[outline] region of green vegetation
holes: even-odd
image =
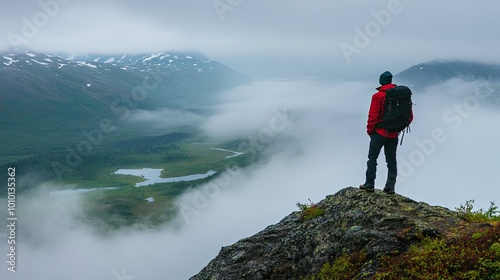
[[[411,245],[407,251],[402,253],[396,252],[390,255],[380,256],[378,260],[379,264],[377,272],[372,279],[478,279],[500,279],[500,227],[497,207],[492,201],[489,209],[473,211],[473,199],[457,208],[457,214],[465,221],[461,224],[439,237],[427,237]],[[313,280],[351,279],[361,272],[361,267],[365,261],[365,256],[361,253],[357,252],[352,254],[340,256],[331,264],[325,264],[320,272],[316,276],[306,279]]]
[[[497,210],[499,206],[496,206],[494,202],[490,202],[490,207],[485,212],[482,208],[476,211],[473,211],[473,206],[474,200],[468,200],[465,204],[460,206],[461,207],[456,208],[459,216],[465,220],[470,222],[485,223],[489,223],[496,222],[500,221],[500,214],[499,216],[500,211]]]
[[[500,246],[500,226],[484,227],[476,227],[469,225],[464,225],[455,230],[447,236],[440,238],[424,238],[421,242],[412,245],[406,253],[396,256],[385,256],[380,260],[384,267],[375,275],[375,279],[500,279],[500,255],[498,249]]]
[[[174,205],[175,198],[184,192],[188,187],[196,187],[213,179],[213,176],[205,179],[194,182],[181,182],[158,184],[141,187],[126,187],[115,190],[96,191],[83,194],[85,209],[83,216],[84,222],[93,226],[97,232],[104,234],[111,230],[119,229],[124,227],[147,228],[153,228],[161,225],[173,218],[176,213]],[[151,203],[145,200],[150,197],[154,197],[154,202]]]
[[[173,177],[204,173],[211,169],[218,171],[223,171],[229,166],[243,166],[249,163],[249,155],[245,154],[235,158],[228,159],[224,158],[232,154],[224,151],[210,149],[221,146],[214,143],[197,143],[198,139],[193,134],[185,132],[176,132],[163,135],[144,136],[109,143],[94,147],[91,153],[77,157],[66,150],[52,151],[2,165],[4,170],[12,166],[16,167],[16,173],[18,178],[29,176],[37,177],[32,184],[28,182],[18,187],[19,193],[36,186],[40,181],[52,181],[62,185],[77,185],[82,188],[111,187],[121,187],[132,186],[143,180],[138,177],[112,174],[118,169],[149,168],[165,169],[161,177]]]
[[[84,212],[81,217],[83,222],[89,224],[102,233],[123,227],[153,227],[163,224],[173,217],[175,213],[174,200],[188,188],[194,188],[215,178],[227,168],[243,167],[249,164],[252,156],[248,153],[232,158],[225,158],[233,154],[213,148],[227,148],[227,143],[206,143],[193,133],[186,131],[159,135],[143,136],[111,141],[95,147],[90,154],[81,155],[81,160],[71,167],[65,158],[70,154],[66,151],[41,154],[6,164],[4,170],[15,165],[17,178],[23,178],[23,182],[18,184],[17,189],[19,195],[43,182],[51,182],[62,188],[119,188],[114,190],[99,190],[81,194],[84,202]],[[117,169],[136,169],[147,168],[163,169],[161,177],[176,177],[194,174],[202,174],[214,169],[217,173],[205,179],[193,181],[156,184],[148,186],[135,187],[136,183],[144,181],[140,176],[113,174]],[[155,198],[152,203],[145,200],[150,197]],[[58,169],[54,169],[54,163],[60,164]]]
[[[77,184],[81,187],[89,188],[102,187],[121,187],[117,190],[97,191],[84,194],[86,205],[85,222],[92,224],[97,228],[115,229],[126,226],[158,226],[172,218],[175,213],[174,202],[177,197],[190,187],[194,188],[217,177],[219,173],[230,167],[247,165],[245,155],[229,159],[224,158],[231,153],[213,149],[217,144],[203,143],[185,143],[181,141],[158,143],[153,145],[145,144],[153,140],[148,138],[150,140],[134,144],[121,146],[118,150],[93,162],[82,163],[81,167],[64,175],[64,182]],[[161,177],[174,177],[205,173],[210,169],[220,172],[205,179],[193,181],[155,184],[149,186],[135,187],[135,183],[145,180],[137,176],[113,174],[117,169],[132,169],[142,167],[164,169]],[[154,197],[154,202],[150,203],[145,200],[150,197]]]
[[[306,220],[312,219],[316,217],[320,216],[324,214],[324,211],[318,204],[314,203],[309,199],[309,204],[302,204],[298,202],[296,203],[297,207],[301,210],[301,214],[300,215],[301,219]]]
[[[331,264],[328,263],[324,264],[321,270],[318,275],[303,279],[304,280],[345,280],[352,279],[356,276],[364,262],[366,257],[365,253],[361,252],[357,252],[350,255],[343,255],[339,257]]]

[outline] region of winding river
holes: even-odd
[[[177,177],[161,178],[160,176],[163,170],[161,169],[141,168],[143,169],[120,169],[114,172],[114,174],[129,175],[142,177],[146,180],[138,183],[134,186],[138,187],[151,185],[159,183],[165,183],[185,181],[190,181],[202,179],[206,178],[217,173],[213,170],[210,170],[203,174],[195,174],[184,176]]]

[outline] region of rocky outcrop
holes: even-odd
[[[277,279],[296,279],[317,274],[325,263],[330,263],[342,255],[363,251],[366,257],[357,279],[368,279],[376,272],[379,256],[407,250],[410,245],[426,236],[439,236],[460,221],[455,212],[443,207],[429,205],[423,202],[418,202],[397,194],[388,195],[378,190],[372,193],[349,187],[327,197],[316,205],[324,209],[324,214],[318,217],[306,220],[302,219],[299,211],[292,213],[279,222],[248,238],[243,239],[230,246],[223,247],[217,257],[190,280]]]

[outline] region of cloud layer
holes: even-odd
[[[224,92],[220,96],[221,104],[203,126],[207,135],[217,139],[233,137],[253,138],[269,145],[269,156],[264,161],[243,170],[230,170],[214,182],[188,192],[177,201],[181,213],[174,224],[157,231],[127,230],[107,238],[96,236],[91,229],[77,222],[82,206],[76,196],[55,197],[38,194],[19,200],[24,209],[18,220],[23,233],[19,237],[19,254],[18,273],[8,273],[4,263],[0,270],[1,279],[119,279],[116,275],[128,275],[140,279],[186,279],[195,274],[215,256],[221,248],[256,233],[296,210],[296,202],[318,201],[344,187],[358,185],[363,183],[369,139],[365,131],[367,112],[374,84],[362,82],[333,84],[307,80],[265,80]],[[405,136],[403,145],[398,147],[400,174],[396,188],[397,192],[416,200],[453,209],[471,198],[476,199],[476,206],[487,208],[491,199],[500,197],[500,192],[495,186],[500,149],[495,149],[499,132],[493,129],[500,120],[500,113],[486,101],[487,92],[480,82],[468,83],[456,80],[430,89],[427,93],[414,96],[415,119],[411,133]],[[385,180],[386,171],[383,156],[380,157],[377,185],[381,189]],[[6,252],[5,245],[6,236],[0,234],[2,251]],[[46,185],[40,192],[49,193]]]

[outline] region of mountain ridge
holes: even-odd
[[[500,64],[461,60],[434,60],[414,65],[402,71],[395,75],[395,78],[399,81],[406,84],[416,91],[423,91],[428,87],[442,83],[454,78],[462,79],[466,81],[478,80],[482,80],[499,83],[500,79]]]
[[[184,111],[200,109],[214,102],[213,97],[217,92],[251,82],[250,78],[223,64],[209,59],[201,53],[199,58],[192,53],[182,56],[178,52],[163,65],[126,64],[116,64],[82,60],[68,60],[56,55],[26,50],[17,52],[8,51],[0,53],[0,118],[8,121],[0,122],[0,130],[9,132],[0,151],[4,162],[33,154],[52,145],[60,147],[66,144],[58,141],[64,138],[71,143],[80,141],[82,130],[95,128],[102,119],[111,119],[115,125],[123,124],[123,120],[134,110],[157,110],[164,109]],[[149,54],[150,59],[145,61],[155,64],[154,58],[161,59],[158,54]],[[178,61],[168,65],[169,60]]]
[[[153,66],[167,67],[173,69],[186,68],[193,66],[200,72],[214,69],[197,67],[200,64],[210,63],[214,61],[201,52],[195,51],[160,51],[162,52],[144,53],[136,53],[108,54],[92,53],[84,55],[71,55],[67,57],[68,59],[75,60],[108,64],[115,65],[121,65],[134,67]]]

